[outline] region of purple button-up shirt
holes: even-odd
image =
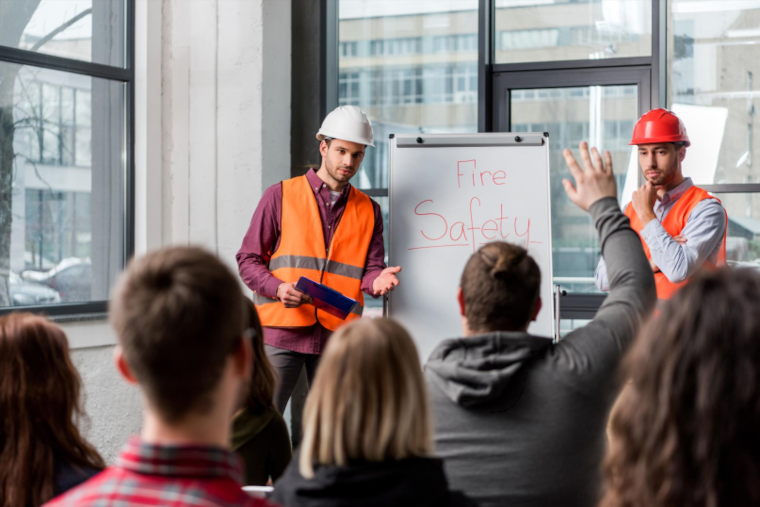
[[[268,268],[269,257],[278,249],[281,236],[282,183],[279,183],[268,188],[264,193],[254,214],[240,249],[236,256],[241,278],[248,287],[263,296],[276,299],[277,288],[283,281],[274,276]],[[312,326],[295,328],[280,328],[270,327],[265,329],[264,342],[275,347],[308,354],[321,354],[331,332],[318,323]],[[312,168],[306,175],[317,202],[320,214],[325,245],[329,245],[346,204],[351,185],[346,186],[332,207],[329,189]],[[365,264],[365,269],[361,284],[361,288],[365,293],[374,297],[372,286],[374,281],[386,266],[384,261],[383,224],[380,206],[372,200],[374,215],[374,228]]]

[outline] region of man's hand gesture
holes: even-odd
[[[656,219],[653,209],[657,196],[657,189],[648,181],[638,189],[633,192],[632,199],[632,205],[639,218],[642,226],[646,226],[651,221]]]
[[[590,155],[588,145],[585,141],[580,143],[579,148],[584,170],[581,169],[569,149],[562,151],[565,161],[575,181],[575,187],[569,179],[564,179],[562,183],[567,194],[571,201],[587,212],[591,205],[598,200],[607,197],[617,197],[616,185],[613,175],[611,155],[608,150],[604,152],[604,163],[597,149],[593,148]]]
[[[312,298],[306,294],[295,289],[296,283],[283,283],[278,286],[276,297],[281,301],[285,308],[297,308],[304,304],[308,304],[312,303]]]
[[[399,272],[403,269],[399,266],[394,267],[388,267],[383,270],[373,283],[374,296],[382,296],[393,290],[400,283],[395,274]]]

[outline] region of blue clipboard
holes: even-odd
[[[312,298],[314,306],[340,319],[345,320],[357,303],[355,299],[350,298],[331,288],[302,276],[294,288],[308,295]]]

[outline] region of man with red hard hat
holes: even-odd
[[[638,145],[638,160],[647,182],[633,193],[632,200],[624,209],[633,229],[638,232],[655,277],[658,299],[669,299],[700,267],[715,267],[725,263],[727,222],[727,215],[719,200],[693,184],[692,179],[683,177],[682,166],[690,141],[682,121],[673,112],[659,107],[644,114],[635,126],[630,145]],[[602,258],[596,270],[595,279],[597,287],[606,292],[609,288],[606,266]]]
[[[278,373],[279,382],[274,401],[278,411],[283,412],[293,392],[302,368],[311,382],[328,338],[344,321],[313,306],[311,298],[294,287],[301,276],[323,284],[359,302],[346,321],[361,318],[364,302],[363,293],[376,297],[386,294],[397,286],[400,267],[386,267],[384,261],[383,222],[380,206],[368,196],[348,183],[358,171],[368,146],[374,146],[371,122],[357,106],[339,106],[326,116],[316,136],[320,142],[321,166],[318,170],[311,169],[306,175],[286,180],[267,189],[258,205],[236,258],[242,280],[254,291],[254,300],[264,331],[265,352]]]

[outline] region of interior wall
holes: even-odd
[[[137,255],[162,246],[181,244],[203,245],[216,253],[236,272],[235,256],[261,195],[268,186],[290,176],[291,1],[278,0],[136,0],[136,133],[135,137],[136,185],[135,245]],[[84,432],[110,463],[129,435],[140,432],[141,417],[139,391],[119,378],[112,365],[114,335],[106,322],[63,324],[72,346],[72,354],[84,381],[89,426]]]
[[[181,0],[165,0],[163,7],[163,143],[163,244],[201,244],[215,251],[232,267],[236,267],[234,258],[256,205],[265,188],[290,176],[290,2],[276,0],[207,0],[192,2]]]

